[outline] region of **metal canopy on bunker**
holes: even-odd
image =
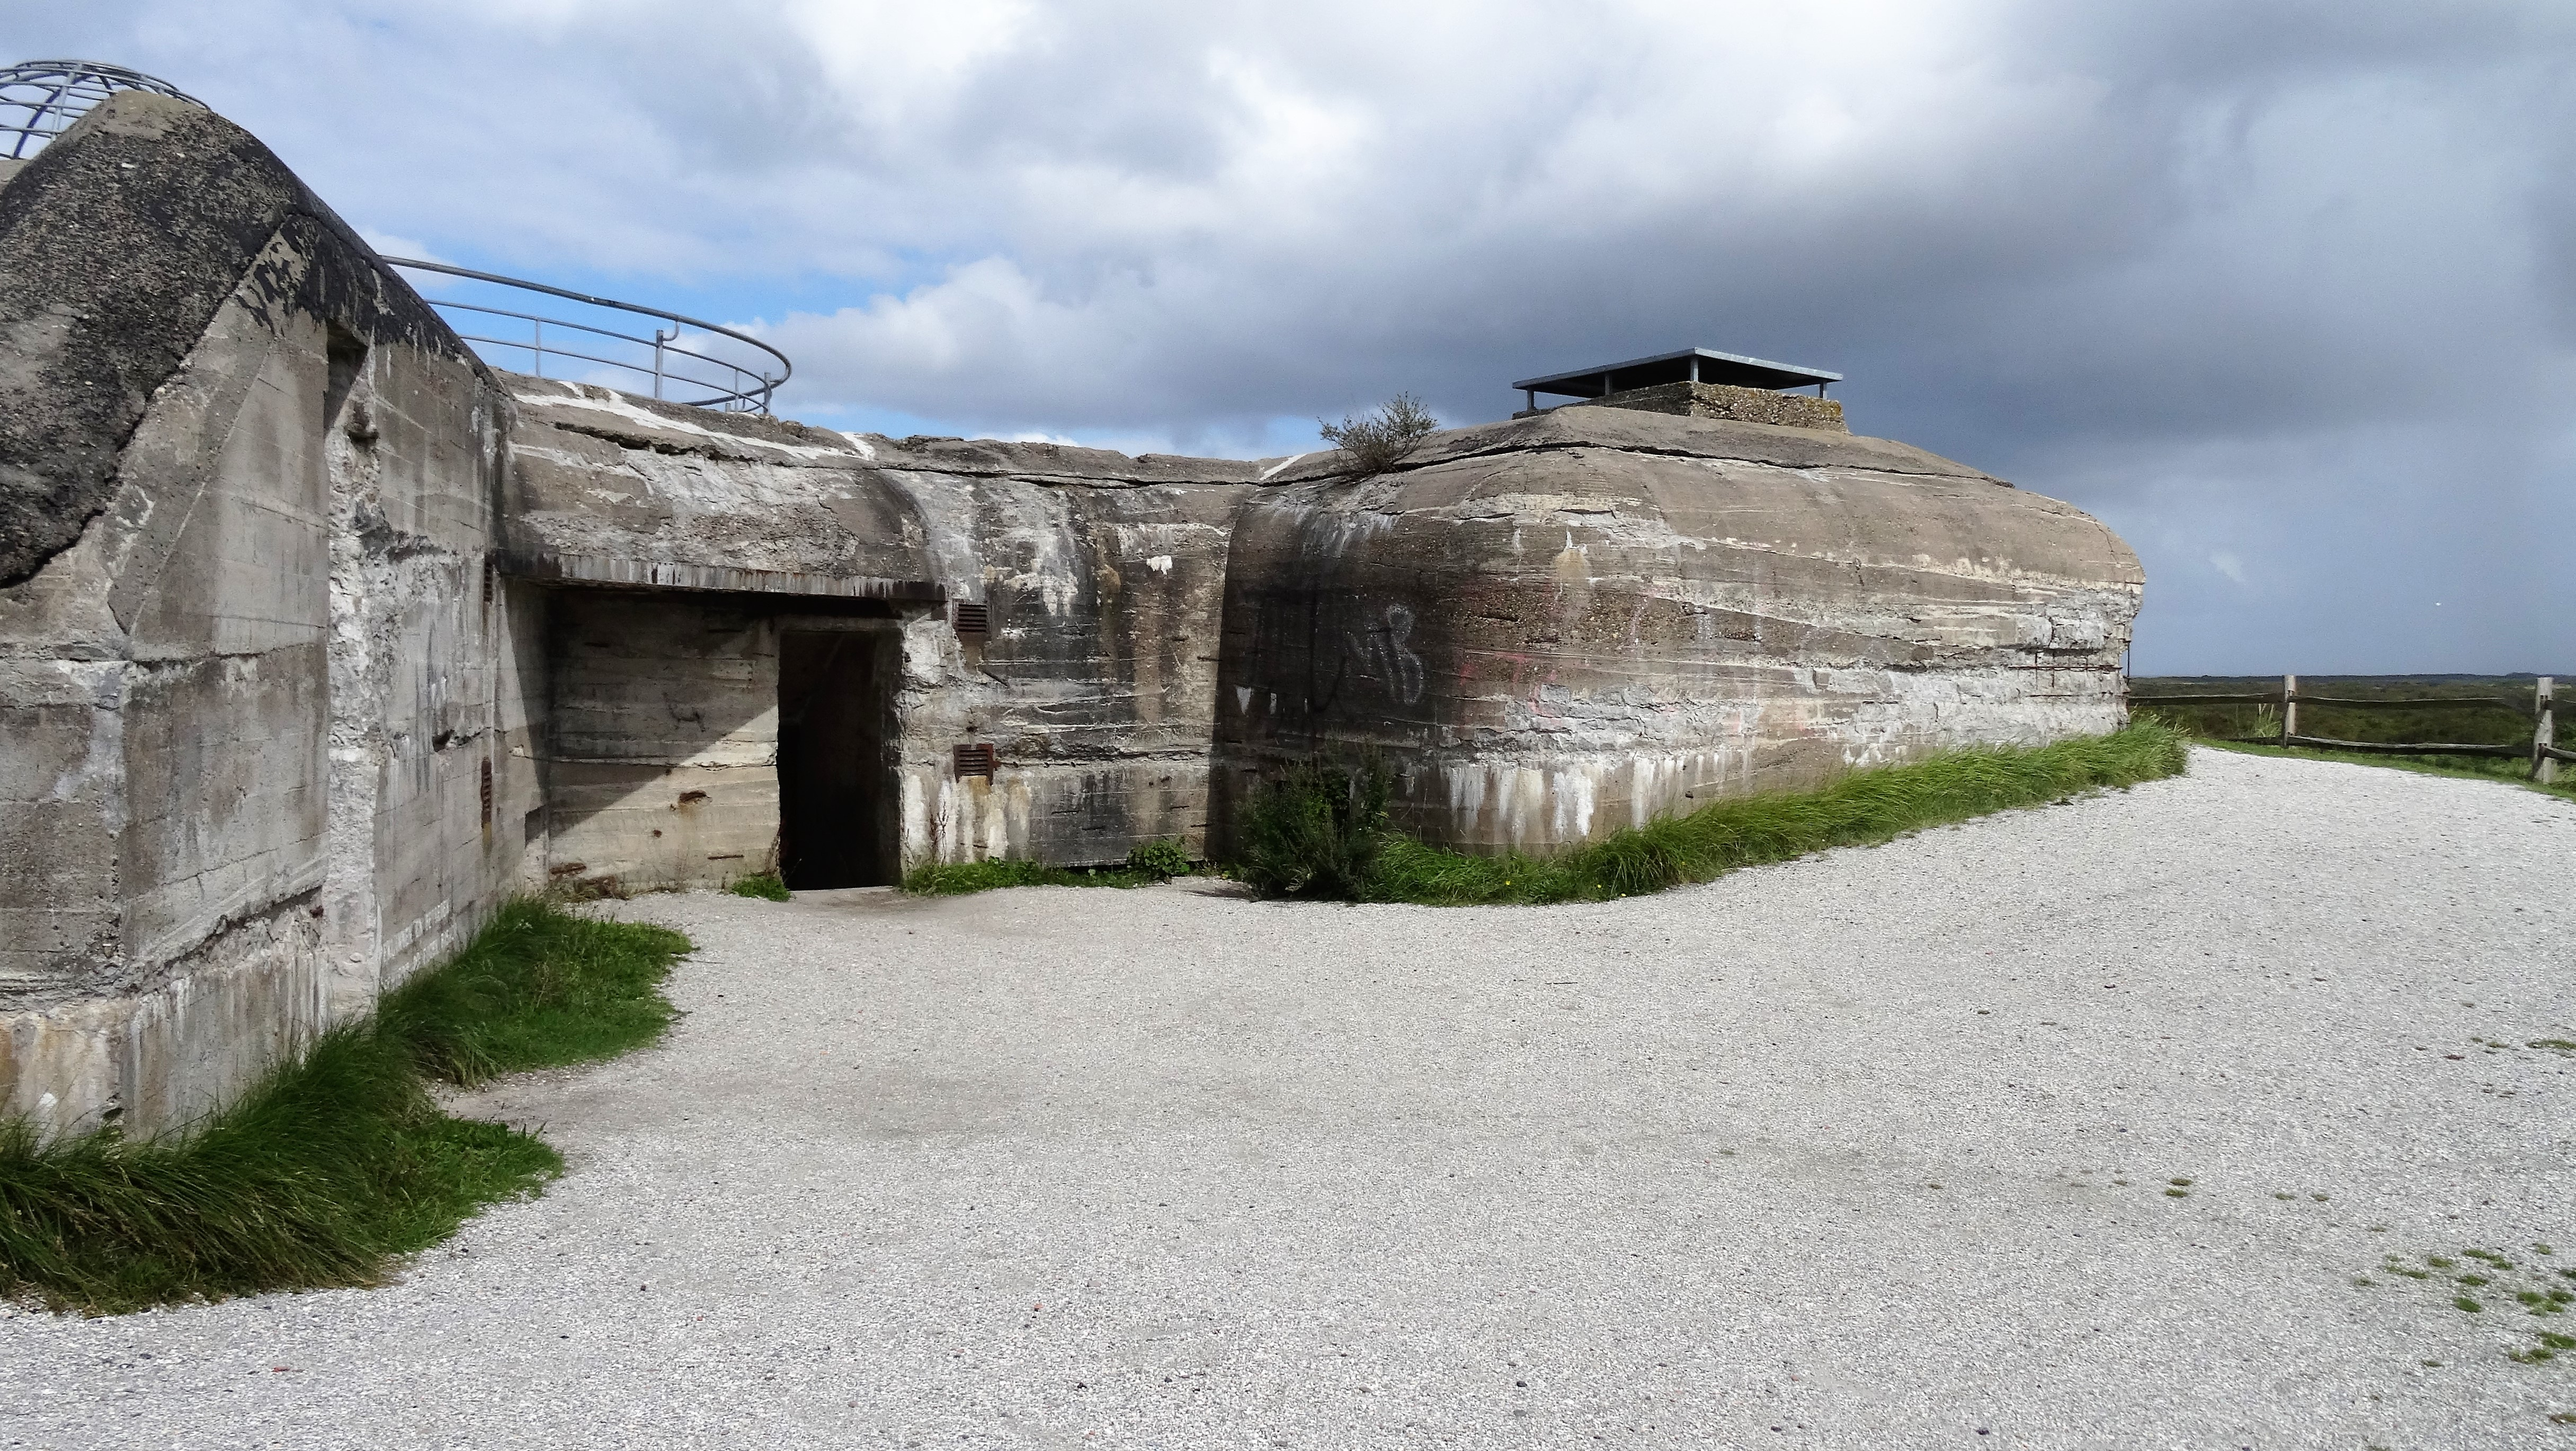
[[[1773,390],[1814,386],[1821,399],[1829,383],[1843,380],[1842,374],[1701,348],[1696,348],[1516,381],[1511,386],[1526,393],[1529,407],[1535,410],[1537,393],[1596,399],[1627,390],[1684,382],[1716,384]]]

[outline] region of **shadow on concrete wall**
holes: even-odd
[[[550,705],[544,765],[549,785],[547,874],[559,883],[628,889],[722,885],[781,868],[781,651],[803,696],[836,681],[820,740],[809,740],[796,771],[805,793],[821,793],[801,814],[815,843],[842,842],[815,870],[890,880],[894,802],[885,755],[897,658],[891,609],[868,601],[834,607],[801,597],[703,596],[570,588],[552,592],[546,655]]]

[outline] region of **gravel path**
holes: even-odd
[[[2517,1266],[2576,1265],[2576,1055],[2521,1044],[2576,1037],[2576,804],[2499,785],[2200,751],[2188,777],[1609,905],[1459,910],[1256,904],[1178,885],[1135,892],[1038,889],[932,902],[865,892],[779,905],[705,894],[629,904],[702,944],[673,982],[688,1017],[664,1046],[596,1069],[522,1078],[471,1101],[477,1112],[544,1124],[573,1167],[545,1198],[494,1210],[386,1290],[280,1296],[93,1322],[0,1311],[0,1445],[79,1447],[1569,1446],[2576,1448],[2576,1360],[2509,1362],[2540,1325],[2497,1291],[2390,1276],[2380,1260],[2495,1246]]]

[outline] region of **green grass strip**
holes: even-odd
[[[923,864],[905,875],[901,888],[908,893],[934,896],[961,895],[1007,887],[1056,886],[1131,888],[1163,880],[1162,875],[1115,868],[1070,869],[1019,859],[994,859],[969,862]]]
[[[1782,861],[1831,847],[1879,843],[1934,826],[2177,774],[2184,770],[2190,736],[2168,725],[2146,720],[2112,734],[2035,747],[1971,747],[1896,766],[1852,772],[1822,790],[1733,798],[1627,829],[1555,857],[1469,855],[1425,844],[1372,824],[1378,808],[1365,802],[1338,807],[1348,775],[1318,767],[1256,800],[1246,813],[1249,834],[1259,838],[1259,861],[1228,870],[1249,883],[1295,883],[1292,894],[1330,899],[1445,905],[1542,904],[1623,897],[1708,880],[1740,867]],[[1046,885],[1132,887],[1161,879],[1156,873],[1127,870],[1076,871],[1020,859],[916,867],[903,881],[906,892],[955,895],[1007,887]]]
[[[332,1031],[233,1105],[187,1132],[134,1141],[109,1130],[43,1145],[25,1120],[0,1121],[0,1289],[60,1308],[106,1314],[156,1304],[278,1290],[381,1283],[394,1259],[434,1245],[487,1204],[533,1192],[562,1169],[558,1155],[535,1137],[505,1126],[447,1116],[428,1092],[430,1077],[468,1085],[508,1071],[589,1061],[655,1040],[675,1016],[658,987],[688,941],[659,927],[600,922],[528,900],[509,904],[460,956],[387,996],[376,1017]]]
[[[902,890],[919,895],[961,895],[999,888],[1030,886],[1065,886],[1131,888],[1153,884],[1192,872],[1195,864],[1185,847],[1177,839],[1142,842],[1130,848],[1124,868],[1062,868],[1025,860],[1007,859],[921,865],[905,875]]]
[[[2147,722],[2105,736],[2074,739],[2036,748],[1984,747],[1953,751],[1906,764],[1854,772],[1820,790],[1722,799],[1683,815],[1660,818],[1554,857],[1470,856],[1395,836],[1384,844],[1362,900],[1437,905],[1536,904],[1624,897],[1707,880],[1742,867],[1782,861],[1834,847],[1880,843],[1930,827],[2177,774],[2185,768],[2188,736],[2167,726]]]
[[[726,890],[737,896],[781,902],[791,900],[791,892],[777,873],[765,873],[745,877],[731,884]]]

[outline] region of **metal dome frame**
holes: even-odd
[[[94,106],[118,90],[146,91],[203,106],[202,102],[162,80],[122,66],[82,60],[56,59],[27,61],[0,68],[0,160],[29,160]]]

